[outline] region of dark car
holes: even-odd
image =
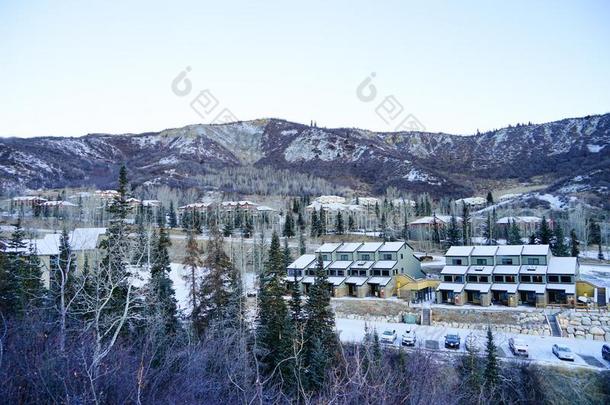
[[[447,334],[445,337],[445,348],[458,349],[460,348],[460,336],[457,334]]]
[[[610,361],[610,345],[608,344],[604,344],[602,347],[602,358],[605,360]]]

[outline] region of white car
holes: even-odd
[[[397,334],[395,330],[385,330],[382,334],[380,338],[381,343],[389,344],[393,344],[397,338]]]
[[[552,348],[552,352],[561,360],[572,361],[574,361],[574,356],[571,350],[566,346],[562,345],[554,344]]]
[[[415,331],[410,328],[407,328],[403,334],[401,340],[401,344],[404,346],[415,346],[416,342],[416,335]]]
[[[508,342],[509,346],[510,349],[514,356],[518,356],[529,357],[528,346],[522,339],[516,338],[510,338]]]

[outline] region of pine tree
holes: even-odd
[[[432,227],[432,239],[434,243],[439,244],[440,242],[440,233],[438,220],[434,212],[433,216]]]
[[[345,230],[344,228],[344,224],[343,217],[341,211],[337,212],[335,229],[337,235],[343,235]]]
[[[449,226],[447,232],[447,242],[448,246],[455,246],[459,245],[460,241],[460,237],[459,230],[456,217],[452,214],[450,218]]]
[[[556,256],[561,257],[569,256],[568,246],[565,243],[565,239],[562,227],[558,224],[556,224],[553,231],[553,236],[551,246],[552,253]]]
[[[198,306],[198,292],[201,268],[205,265],[201,256],[202,252],[192,230],[187,234],[187,242],[185,250],[185,256],[182,263],[187,274],[184,278],[189,289],[189,299],[191,307],[191,320],[194,325],[195,314],[195,310]]]
[[[326,211],[320,207],[319,218],[318,236],[326,235],[327,231],[326,222]]]
[[[338,347],[338,341],[334,330],[335,324],[334,315],[330,307],[330,288],[324,267],[322,257],[318,256],[314,282],[310,289],[305,306],[304,347],[304,364],[308,371],[309,378],[307,382],[308,388],[314,390],[320,387],[324,379],[324,371],[329,365]]]
[[[315,208],[312,210],[311,217],[311,225],[310,236],[313,237],[317,237],[319,234],[319,221],[317,213],[317,211]]]
[[[522,244],[520,230],[515,220],[512,220],[509,225],[510,227],[508,233],[508,244],[511,245],[518,245]]]
[[[305,230],[305,222],[301,213],[302,212],[298,212],[297,220],[296,224],[299,231],[302,232]]]
[[[253,234],[254,230],[253,221],[251,215],[246,215],[244,223],[243,232],[244,239],[245,238],[251,238]]]
[[[468,205],[464,203],[462,203],[462,237],[463,245],[468,245],[470,241],[469,235],[470,219],[470,215]]]
[[[303,233],[299,233],[299,253],[300,255],[304,255],[306,252],[306,248],[305,239]]]
[[[171,271],[168,248],[171,244],[169,237],[165,228],[160,228],[155,248],[154,257],[154,261],[150,269],[150,278],[147,284],[147,299],[148,317],[149,325],[154,332],[159,333],[163,336],[174,335],[177,331],[179,327],[177,316],[177,307],[173,283],[169,275]]]
[[[177,219],[176,212],[174,206],[173,200],[170,200],[169,211],[168,215],[169,221],[169,227],[173,229],[177,227]]]
[[[195,329],[200,336],[205,332],[209,325],[224,322],[226,313],[225,310],[230,301],[231,293],[231,274],[234,270],[233,265],[228,255],[224,252],[222,235],[213,227],[210,241],[208,244],[208,253],[204,263],[207,272],[203,277],[198,293],[198,304],[195,308],[193,316]]]
[[[580,242],[578,240],[576,233],[574,229],[571,229],[570,234],[570,246],[571,256],[574,257],[578,257],[580,252],[579,250],[579,246]]]
[[[493,205],[494,203],[493,195],[492,195],[491,191],[488,191],[487,198],[486,196],[487,205]]]
[[[355,229],[355,223],[354,219],[352,215],[349,215],[348,218],[348,230],[350,231],[354,231]]]
[[[598,259],[603,261],[604,257],[602,249],[601,227],[597,224],[595,220],[590,219],[589,224],[589,244],[598,245]]]
[[[258,310],[257,341],[261,351],[260,359],[265,364],[267,372],[273,371],[278,366],[280,375],[285,381],[290,381],[292,362],[285,361],[292,357],[292,341],[293,333],[292,324],[283,295],[285,290],[283,285],[284,265],[284,258],[277,233],[273,232],[272,238],[267,261],[265,265],[265,269],[260,279],[258,296],[259,302]]]
[[[495,243],[493,232],[493,227],[492,218],[490,213],[488,213],[486,223],[483,229],[483,236],[485,239],[487,245],[494,245]]]
[[[540,226],[539,235],[540,244],[545,245],[551,244],[550,243],[552,235],[552,232],[547,221],[545,216],[543,216],[542,221]]]
[[[499,381],[499,368],[497,356],[497,351],[490,325],[489,325],[487,332],[486,355],[486,361],[484,375],[485,385],[491,390],[495,389]]]
[[[294,220],[291,213],[290,212],[286,212],[286,216],[283,229],[282,236],[288,237],[292,237],[295,235],[294,226]]]
[[[229,237],[232,235],[233,231],[233,221],[230,219],[229,219],[224,223],[223,232],[223,236],[225,237]]]
[[[299,331],[301,327],[302,319],[303,321],[302,310],[302,304],[301,291],[299,285],[298,280],[296,272],[293,277],[293,281],[291,284],[291,297],[290,306],[292,318],[295,330]]]
[[[20,314],[23,309],[24,295],[23,286],[21,276],[24,273],[26,265],[26,259],[25,255],[26,245],[24,241],[25,233],[21,225],[21,220],[18,218],[15,228],[7,245],[7,252],[3,260],[4,264],[2,271],[0,290],[0,306],[5,314],[12,315]]]

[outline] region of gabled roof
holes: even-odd
[[[545,256],[549,254],[550,249],[549,245],[523,245],[522,255],[541,255]]]
[[[405,242],[385,242],[379,249],[380,252],[396,252],[402,248],[405,244]]]
[[[350,276],[352,277],[348,277],[345,282],[347,284],[354,284],[358,286],[363,286],[361,285],[365,284],[368,279],[368,277],[362,277]]]
[[[61,242],[61,234],[57,233],[58,234],[47,234],[41,239],[29,241],[33,244],[36,251],[39,256],[50,256],[59,255],[59,249]]]
[[[547,274],[555,274],[576,275],[578,267],[578,263],[577,258],[573,257],[556,257],[554,256],[550,258],[549,263],[547,267]]]
[[[357,242],[352,242],[350,243],[343,243],[337,250],[337,252],[346,253],[352,253],[357,251],[358,249],[362,244],[363,243]]]
[[[375,252],[381,247],[383,243],[381,242],[367,242],[362,244],[363,245],[359,247],[357,251],[360,252]]]
[[[498,246],[475,246],[472,252],[471,251],[471,256],[495,256],[497,249],[498,251]]]
[[[328,282],[334,286],[340,286],[346,279],[346,277],[336,277],[330,276],[332,277],[328,277]]]
[[[319,247],[316,251],[316,253],[331,253],[335,251],[341,244],[342,243],[324,243],[323,245]]]
[[[304,269],[310,266],[311,264],[316,262],[317,256],[313,254],[306,254],[302,255],[287,267],[290,269]]]
[[[498,249],[495,255],[502,256],[520,256],[523,249],[523,245],[502,245],[498,247]]]
[[[472,246],[451,246],[446,253],[445,256],[469,256],[472,251],[473,251],[474,247]]]
[[[106,234],[106,228],[76,228],[71,232],[69,237],[70,243],[72,250],[93,250],[97,248],[97,244],[100,236]]]

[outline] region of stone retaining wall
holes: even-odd
[[[549,336],[552,334],[543,312],[541,310],[529,311],[486,311],[483,309],[467,309],[463,308],[457,309],[432,308],[432,325],[457,328],[486,330],[491,325],[492,331]]]
[[[610,312],[606,310],[601,311],[586,311],[566,310],[557,315],[557,318],[565,336],[578,339],[585,339],[603,341],[610,341]]]

